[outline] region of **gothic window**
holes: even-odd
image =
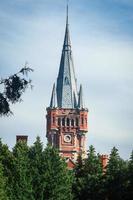
[[[67,119],[67,126],[69,126],[70,125],[70,121],[68,117]]]
[[[58,126],[62,125],[61,124],[61,120],[62,119],[58,118]]]
[[[87,118],[85,118],[86,123],[87,125]]]
[[[63,118],[62,121],[62,126],[65,126],[65,118]]]
[[[68,85],[69,85],[69,81],[67,75],[65,78],[65,84]]]
[[[76,126],[78,126],[78,118],[76,118]]]
[[[84,120],[82,116],[81,121],[82,126],[84,124]]]
[[[74,126],[74,119],[72,119],[71,122],[71,126]]]
[[[55,124],[55,117],[53,115],[53,124]]]

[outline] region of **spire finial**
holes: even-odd
[[[67,6],[66,15],[67,13],[66,23],[68,26],[68,10],[69,0],[67,0]]]

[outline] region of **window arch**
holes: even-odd
[[[71,122],[71,126],[74,126],[74,119],[72,119]]]
[[[62,126],[65,126],[65,118],[62,118]]]
[[[65,84],[68,85],[69,85],[69,80],[67,76],[65,78]]]
[[[77,117],[76,119],[76,126],[78,126],[79,125],[79,121]]]
[[[53,116],[53,124],[55,124],[55,116]]]
[[[68,117],[67,119],[67,126],[69,126],[70,125],[70,121]]]
[[[58,126],[62,125],[61,124],[61,120],[62,119],[58,118]]]
[[[87,118],[85,118],[85,121],[87,125]]]
[[[84,123],[84,118],[82,116],[81,121],[82,126]]]

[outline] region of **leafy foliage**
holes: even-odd
[[[12,191],[11,187],[12,181],[12,177],[13,161],[13,157],[12,152],[9,151],[8,146],[2,143],[1,138],[0,141],[0,162],[2,166],[3,179],[4,183],[6,179],[6,186],[5,190],[9,198],[10,196],[10,195]]]
[[[3,167],[1,163],[0,164],[0,200],[8,200],[8,198],[6,190],[6,179],[3,174]]]
[[[9,150],[7,145],[3,144],[0,139],[0,200],[69,200],[82,200],[80,199],[89,200],[116,200],[131,200],[133,196],[133,151],[129,161],[125,161],[120,158],[118,151],[115,147],[111,150],[109,162],[105,173],[103,173],[100,157],[95,151],[94,147],[92,146],[89,147],[87,158],[82,159],[81,155],[79,155],[75,169],[72,171],[68,170],[65,162],[59,155],[58,150],[48,145],[44,150],[43,145],[39,137],[38,136],[35,142],[30,148],[25,142],[18,142],[15,146],[12,151]]]
[[[128,199],[127,197],[128,200],[133,199],[133,151],[132,151],[129,162],[128,167],[127,179],[128,183],[127,189]]]
[[[11,112],[10,107],[10,103],[13,104],[14,104],[21,101],[22,100],[21,97],[22,95],[29,86],[31,86],[32,88],[31,81],[31,80],[27,78],[28,73],[33,71],[34,70],[26,66],[28,65],[26,63],[25,66],[17,73],[13,75],[12,75],[5,79],[1,79],[0,83],[3,87],[3,92],[0,92],[0,116],[7,116],[13,113]]]

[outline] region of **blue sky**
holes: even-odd
[[[95,146],[97,151],[101,153],[109,153],[111,148],[115,146],[119,148],[120,154],[123,158],[128,158],[133,148],[133,108],[132,104],[133,100],[133,24],[133,0],[70,0],[69,13],[70,33],[72,42],[72,46],[76,76],[78,81],[78,85],[82,82],[85,104],[89,109],[89,131],[87,134],[87,148],[91,143]],[[12,108],[14,115],[8,118],[5,117],[0,119],[0,136],[11,148],[15,143],[15,136],[18,134],[25,134],[29,135],[29,144],[33,143],[38,134],[46,145],[45,130],[46,122],[45,118],[46,112],[46,108],[49,104],[52,86],[57,77],[64,35],[66,15],[66,1],[60,0],[11,0],[0,1],[0,58],[1,62],[0,67],[0,71],[1,77],[5,77],[16,72],[23,66],[26,60],[34,68],[34,72],[31,76],[35,88],[26,92],[23,96],[24,101],[19,104],[13,105]]]

